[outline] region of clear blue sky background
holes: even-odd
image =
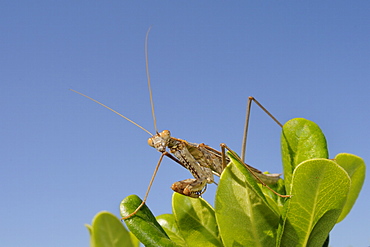
[[[153,132],[145,71],[144,40],[148,27],[153,25],[149,40],[149,55],[151,76],[159,130],[170,129],[173,136],[193,142],[203,142],[217,148],[222,141],[239,152],[241,142],[247,96],[257,97],[282,123],[294,117],[304,117],[318,123],[326,135],[331,158],[341,152],[353,153],[370,162],[370,13],[370,1],[103,1],[3,1],[0,5],[0,90],[1,121],[0,126],[0,246],[89,246],[89,237],[83,223],[90,223],[95,214],[105,209],[119,216],[118,207],[121,199],[131,194],[144,195],[159,154],[146,144],[148,134],[106,109],[68,90],[72,88],[100,100]],[[252,112],[247,162],[263,170],[282,172],[279,142],[280,128],[255,106]],[[331,246],[369,246],[370,242],[369,182],[366,181],[357,203],[348,217],[334,228],[331,234]],[[148,205],[156,215],[171,212],[171,183],[190,177],[189,172],[170,160],[164,160],[148,200]],[[205,198],[212,202],[216,186],[210,186]]]

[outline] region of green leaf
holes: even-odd
[[[350,186],[350,179],[345,170],[333,161],[325,159],[315,159],[305,161],[296,167],[292,179],[291,192],[293,196],[284,206],[286,209],[286,213],[284,217],[284,229],[281,235],[280,246],[315,246],[313,247],[322,246],[327,238],[330,231],[334,226],[341,212],[346,201]]]
[[[134,247],[138,247],[140,246],[140,242],[134,234],[130,231],[129,230],[130,237]]]
[[[336,156],[334,160],[346,171],[351,179],[351,185],[348,197],[346,203],[340,216],[337,222],[342,221],[351,210],[359,194],[363,185],[365,179],[366,167],[363,159],[357,156],[351,154],[341,153]]]
[[[225,246],[275,246],[275,241],[276,233],[279,223],[279,214],[269,204],[256,181],[245,167],[229,152],[231,162],[222,173],[217,190],[215,205],[216,217],[222,239]]]
[[[145,204],[136,214],[129,218],[125,220],[125,222],[130,231],[146,246],[178,246],[172,241],[171,241],[163,229],[156,220],[152,213]],[[136,209],[140,205],[142,201],[137,195],[132,195],[127,197],[121,202],[120,207],[121,216],[124,217],[128,215]]]
[[[91,225],[87,224],[85,224],[85,227],[88,229],[90,236],[93,234],[93,229]]]
[[[204,200],[201,198],[191,198],[174,192],[172,201],[173,205],[173,213],[182,236],[188,246],[222,246],[222,243],[219,237],[219,234],[215,217],[214,209]]]
[[[162,227],[170,238],[173,241],[180,246],[187,246],[187,245],[181,234],[182,234],[178,226],[175,218],[173,214],[164,214],[162,215],[156,217],[156,218],[158,222]]]
[[[104,246],[119,247],[123,246],[132,247],[136,247],[140,245],[137,240],[133,239],[117,217],[109,212],[99,212],[94,218],[91,226],[87,226],[89,230],[91,237],[90,242],[90,246],[97,247],[106,247]]]
[[[328,153],[326,140],[324,135],[318,125],[311,121],[307,120],[303,118],[296,118],[291,120],[284,124],[282,131],[281,142],[283,166],[284,170],[284,177],[285,183],[287,187],[287,194],[291,194],[290,190],[289,190],[291,182],[293,172],[296,166],[302,162],[309,159],[318,158],[328,158]]]
[[[90,247],[95,247],[95,244],[93,240],[93,227],[91,225],[87,224],[85,224],[85,226],[88,230],[90,235]]]

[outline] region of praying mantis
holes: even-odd
[[[156,125],[156,121],[150,78],[148,60],[148,36],[150,31],[150,27],[146,34],[145,43],[146,71],[153,120],[155,132],[154,135],[150,132],[135,122],[120,113],[98,101],[90,97],[75,90],[71,89],[70,90],[99,104],[117,114],[146,132],[151,136],[148,140],[148,144],[161,153],[144,197],[141,204],[130,214],[122,218],[124,220],[129,218],[136,214],[144,204],[145,204],[156,175],[164,156],[166,156],[190,171],[194,178],[187,179],[173,183],[171,187],[177,193],[194,198],[200,197],[205,191],[208,184],[216,183],[213,175],[220,176],[226,166],[230,161],[226,154],[226,150],[233,152],[226,144],[221,143],[221,152],[203,143],[199,144],[188,142],[184,140],[172,137],[170,131],[166,130],[159,132]],[[242,156],[239,160],[254,177],[256,181],[269,189],[275,194],[281,197],[290,197],[290,195],[281,195],[272,189],[267,185],[275,184],[280,178],[280,174],[265,174],[255,168],[244,163],[247,136],[250,112],[252,102],[254,102],[275,121],[282,128],[282,124],[253,97],[248,97],[246,120],[244,130],[242,149]]]

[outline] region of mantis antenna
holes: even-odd
[[[93,101],[104,107],[120,116],[130,122],[146,132],[150,135],[152,136],[154,135],[143,127],[138,124],[130,119],[126,117],[120,113],[111,108],[96,100],[75,90],[71,89],[70,90],[76,93]]]
[[[156,122],[156,118],[154,108],[154,103],[153,99],[151,86],[150,79],[149,67],[148,54],[148,41],[149,33],[152,27],[149,27],[149,28],[146,34],[145,43],[145,48],[146,66],[146,72],[148,85],[150,100],[152,116],[154,125],[154,129],[156,133],[157,135],[158,133],[158,131]]]
[[[146,33],[145,46],[146,67],[146,71],[148,86],[150,98],[152,117],[153,117],[154,127],[156,134],[158,134],[158,130],[157,127],[155,114],[154,109],[154,103],[153,99],[151,86],[148,59],[148,41],[149,33],[151,29],[151,26]],[[151,136],[154,136],[151,132],[147,130],[143,127],[132,120],[126,117],[120,113],[115,110],[96,100],[90,97],[75,90],[71,89],[70,90],[95,102],[113,112],[130,122],[146,132]]]

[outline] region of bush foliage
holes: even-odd
[[[87,225],[91,238],[91,246],[97,247],[104,246],[139,246],[139,240],[146,246],[290,246],[328,246],[329,240],[329,233],[336,223],[340,222],[349,213],[359,194],[365,178],[365,163],[361,158],[351,154],[342,153],[329,160],[326,140],[320,128],[314,123],[305,119],[300,118],[290,120],[282,128],[281,143],[284,177],[277,184],[272,187],[277,193],[292,195],[292,198],[282,198],[277,196],[257,182],[235,156],[235,154],[228,152],[231,161],[221,175],[215,198],[214,208],[202,198],[192,198],[174,193],[172,201],[173,214],[166,214],[155,217],[145,205],[137,214],[125,221],[130,233],[126,229],[118,219],[110,213],[102,212],[96,215],[91,226]],[[134,211],[142,201],[136,195],[130,195],[122,201],[120,207],[121,216],[123,217]]]

